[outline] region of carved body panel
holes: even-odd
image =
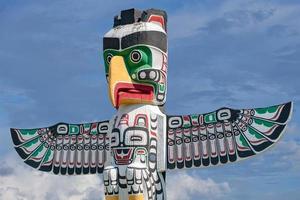
[[[104,171],[104,179],[106,199],[117,199],[121,200],[134,199],[165,199],[164,191],[165,185],[164,177],[162,173],[165,169],[165,155],[165,147],[166,143],[165,139],[166,129],[166,116],[159,110],[158,106],[144,105],[133,105],[120,107],[117,114],[111,119],[110,124],[109,136],[110,138],[110,151]]]

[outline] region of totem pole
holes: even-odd
[[[134,9],[122,10],[120,15],[115,17],[113,28],[104,35],[103,42],[103,54],[109,95],[112,105],[117,109],[117,113],[108,121],[78,124],[59,123],[50,127],[31,129],[11,129],[11,134],[16,150],[25,163],[39,170],[61,175],[103,174],[106,200],[166,200],[166,192],[165,173],[176,169],[201,168],[232,163],[259,154],[277,142],[285,129],[292,110],[292,102],[264,108],[250,109],[238,109],[222,108],[210,113],[175,116],[169,116],[164,113],[163,108],[166,100],[167,84],[167,52],[167,16],[164,11],[155,9],[141,11]]]

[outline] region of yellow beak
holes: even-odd
[[[122,56],[113,56],[110,63],[109,68],[109,75],[108,79],[109,85],[109,93],[110,99],[114,107],[118,106],[117,105],[117,102],[116,97],[117,99],[117,94],[115,94],[115,90],[116,84],[121,82],[124,83],[133,83],[126,68],[126,66],[124,60]]]

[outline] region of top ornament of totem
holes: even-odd
[[[210,113],[170,116],[161,111],[166,100],[167,82],[167,16],[164,11],[155,9],[141,11],[134,9],[122,10],[120,15],[115,17],[113,28],[104,35],[103,42],[103,51],[106,75],[110,100],[117,112],[110,121],[77,124],[59,123],[50,127],[31,129],[11,129],[12,138],[16,150],[25,163],[39,170],[62,175],[74,175],[103,173],[106,200],[158,200],[166,199],[165,173],[174,169],[209,167],[235,162],[259,154],[277,142],[284,131],[292,110],[292,102],[269,107],[253,109],[238,109],[222,108]]]

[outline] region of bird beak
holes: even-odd
[[[118,109],[120,105],[137,104],[145,103],[147,104],[151,103],[154,97],[154,90],[153,86],[146,84],[137,83],[132,80],[127,70],[124,60],[122,56],[113,56],[110,63],[109,68],[108,85],[109,83],[109,93],[110,99],[114,107]]]
[[[118,103],[116,97],[117,99],[117,94],[115,94],[115,90],[117,83],[122,82],[127,83],[131,83],[132,85],[132,81],[128,73],[124,60],[122,56],[113,56],[110,63],[109,70],[109,93],[110,99],[114,107],[118,107]]]

